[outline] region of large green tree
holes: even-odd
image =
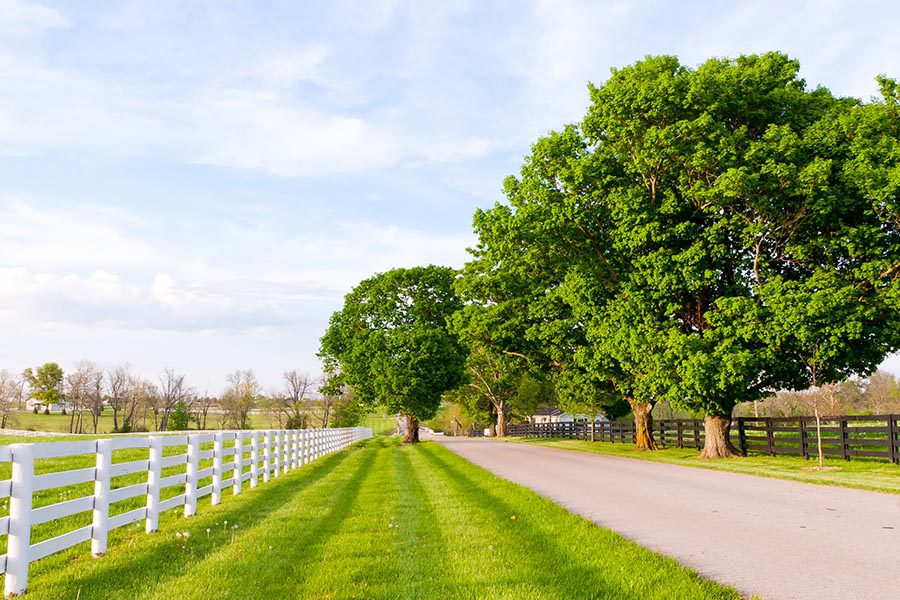
[[[863,106],[858,100],[837,98],[821,87],[810,91],[798,76],[799,64],[780,53],[711,60],[692,70],[673,57],[652,57],[617,71],[601,86],[591,87],[591,104],[584,122],[540,139],[519,174],[506,182],[507,203],[475,215],[479,239],[470,268],[486,283],[512,279],[520,291],[521,312],[513,320],[527,342],[539,344],[559,368],[579,368],[629,401],[635,416],[638,447],[652,448],[650,408],[663,398],[682,408],[705,413],[706,444],[701,457],[722,457],[736,453],[728,438],[731,413],[736,403],[753,400],[780,388],[797,388],[810,382],[799,348],[806,344],[776,312],[784,294],[799,287],[830,294],[851,286],[865,309],[867,341],[877,357],[896,346],[896,333],[889,327],[897,308],[897,119],[896,84],[883,78],[884,101]],[[839,352],[845,359],[834,372],[861,372],[872,364],[871,356]]]
[[[462,382],[466,350],[448,327],[448,318],[463,306],[452,287],[456,272],[446,267],[428,266],[393,270],[363,280],[345,298],[343,308],[332,315],[328,329],[321,340],[320,355],[328,372],[352,388],[359,402],[381,405],[390,411],[404,414],[407,420],[407,443],[418,442],[418,421],[433,418],[440,404],[442,394]]]

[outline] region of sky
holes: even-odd
[[[674,54],[690,66],[711,57],[780,50],[800,60],[806,84],[865,99],[877,94],[876,74],[900,75],[900,4],[891,2],[779,1],[730,2],[610,1],[296,1],[158,0],[117,2],[0,0],[0,368],[16,370],[54,360],[66,368],[85,358],[107,367],[125,363],[152,379],[167,366],[184,373],[199,391],[220,392],[230,371],[252,368],[265,388],[276,388],[285,369],[319,373],[318,341],[346,293],[361,279],[390,268],[425,264],[462,265],[474,240],[470,224],[475,209],[502,201],[502,179],[516,173],[537,137],[583,117],[588,101],[587,82],[603,83],[612,67],[627,65],[649,54]],[[884,367],[900,374],[900,357],[891,357]]]

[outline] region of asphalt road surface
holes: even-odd
[[[484,439],[439,437],[432,438],[454,452],[508,480],[521,484],[602,526],[610,528],[648,548],[666,554],[711,579],[734,586],[746,595],[756,594],[763,599],[900,600],[900,495],[895,495],[815,485],[636,460]]]

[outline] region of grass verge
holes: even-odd
[[[826,458],[825,465],[835,469],[824,471],[815,471],[810,468],[818,465],[817,461],[790,456],[753,456],[715,460],[700,460],[696,449],[668,448],[650,452],[636,452],[631,444],[604,442],[595,442],[557,438],[507,438],[506,441],[570,450],[717,470],[810,483],[900,494],[900,467],[884,461],[857,459],[849,461]]]
[[[146,535],[133,527],[113,532],[107,556],[91,560],[84,546],[34,563],[28,598],[251,598],[611,598],[738,598],[736,591],[699,577],[696,573],[567,511],[523,487],[502,480],[431,442],[412,447],[400,445],[397,438],[375,438],[306,466],[250,492],[227,498],[218,506],[201,505],[198,515],[187,520],[175,511],[162,515],[159,533]]]

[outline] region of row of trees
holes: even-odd
[[[900,381],[891,373],[882,370],[878,370],[867,378],[853,378],[840,382],[827,384],[815,389],[796,391],[782,390],[760,402],[740,406],[736,412],[740,416],[779,417],[808,416],[814,413],[814,403],[818,403],[824,415],[869,415],[900,414]]]
[[[524,385],[550,382],[559,401],[588,414],[633,412],[639,449],[653,450],[652,409],[660,401],[704,416],[706,440],[702,458],[736,456],[728,435],[734,406],[768,397],[777,391],[820,388],[872,370],[900,345],[900,91],[895,81],[879,76],[882,97],[868,102],[833,96],[826,88],[807,89],[797,62],[779,53],[710,60],[693,70],[671,56],[653,57],[615,71],[603,86],[590,86],[591,104],[583,121],[538,139],[518,176],[505,181],[506,202],[475,213],[474,226],[479,240],[461,274],[437,267],[391,271],[362,282],[346,299],[322,340],[322,355],[330,371],[344,378],[365,400],[395,406],[417,418],[433,415],[441,392],[464,386],[457,394],[471,405],[490,406],[500,435]]]
[[[332,425],[347,426],[356,424],[363,414],[353,397],[339,389],[335,393],[322,391],[324,381],[293,370],[283,373],[283,388],[264,394],[253,370],[238,370],[227,376],[227,388],[219,397],[198,393],[186,380],[186,376],[169,367],[154,381],[133,372],[127,364],[104,370],[91,361],[80,361],[68,374],[56,363],[47,363],[34,369],[26,369],[21,375],[0,369],[0,428],[11,425],[26,398],[40,402],[48,413],[51,405],[58,405],[69,418],[69,431],[73,433],[98,432],[101,415],[108,410],[112,412],[113,432],[184,430],[191,428],[204,429],[214,426],[235,429],[251,428],[250,412],[265,413],[282,428],[326,427]]]

